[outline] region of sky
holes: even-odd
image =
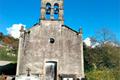
[[[96,32],[103,28],[106,28],[113,32],[117,37],[120,41],[120,5],[120,0],[64,0],[64,15],[65,25],[67,25],[71,28],[77,31],[78,30],[82,27],[83,31],[83,37],[84,39],[88,37],[94,36]],[[5,34],[11,33],[10,32],[15,25],[25,25],[27,29],[28,28],[32,27],[35,23],[39,22],[40,12],[40,4],[41,0],[0,0],[0,32],[2,32]]]

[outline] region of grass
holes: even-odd
[[[0,60],[7,61],[17,61],[17,55],[12,56],[14,55],[12,55],[13,53],[6,50],[8,48],[3,47],[5,48],[0,48]],[[9,56],[8,54],[9,52]]]
[[[101,70],[94,70],[86,73],[87,80],[120,80],[120,71],[117,69],[111,69],[113,70],[108,69],[105,69]]]

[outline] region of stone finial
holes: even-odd
[[[24,28],[25,27],[21,26],[20,32],[24,32]]]
[[[82,27],[80,27],[79,32],[81,35],[83,32]]]

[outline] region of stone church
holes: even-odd
[[[82,32],[81,30],[78,32],[72,29],[66,25],[64,25],[64,16],[63,18],[64,12],[64,0],[41,0],[41,13],[40,22],[36,24],[31,28],[27,30],[24,30],[22,26],[20,32],[19,46],[18,57],[17,74],[15,75],[23,75],[27,74],[27,70],[29,69],[29,75],[35,75],[39,76],[41,80],[81,80],[81,78],[84,78],[84,72],[83,49]]]

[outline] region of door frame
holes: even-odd
[[[45,70],[44,75],[44,80],[46,80],[46,63],[54,63],[55,65],[55,79],[53,80],[57,80],[57,70],[58,62],[56,61],[47,60],[46,62],[45,60],[44,68],[44,72]]]

